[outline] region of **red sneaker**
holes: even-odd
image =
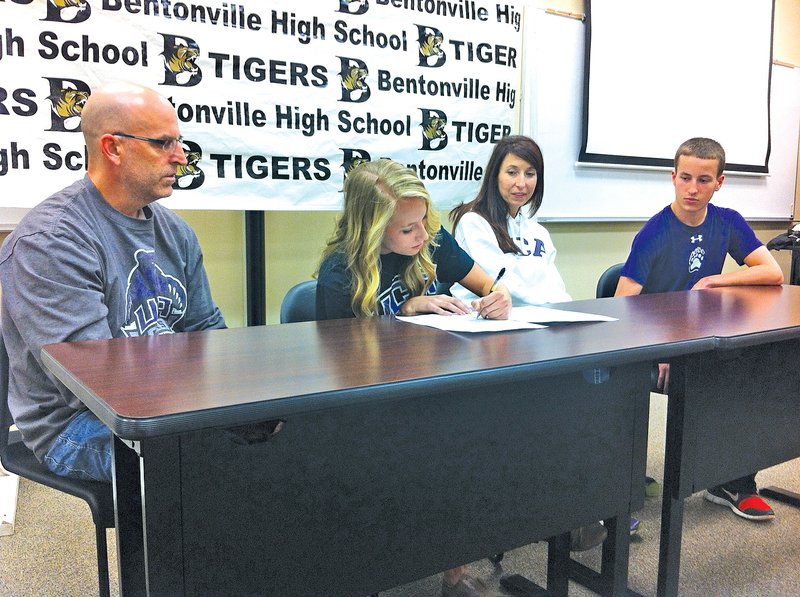
[[[774,519],[774,512],[770,506],[757,494],[745,494],[737,492],[730,492],[722,486],[718,486],[707,490],[704,495],[705,499],[717,504],[727,506],[736,514],[741,517],[751,520],[758,521],[764,521]]]

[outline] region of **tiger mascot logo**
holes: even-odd
[[[371,91],[366,81],[369,72],[364,63],[360,61],[355,64],[347,63],[346,59],[342,59],[342,68],[339,74],[341,78],[342,97],[342,101],[359,102],[364,102],[369,98]]]
[[[371,156],[368,151],[356,148],[342,148],[342,161],[341,165],[343,173],[343,180],[347,178],[348,174],[355,168],[363,164],[371,161]]]
[[[352,170],[366,163],[369,163],[371,160],[367,158],[360,157],[354,159],[347,164],[345,164],[345,175],[349,174]]]
[[[369,4],[368,0],[339,0],[339,12],[354,15],[360,15],[366,12],[369,8]]]
[[[426,139],[431,140],[445,138],[447,135],[444,128],[447,123],[446,119],[438,116],[434,116],[421,124],[423,131],[423,135]]]
[[[61,9],[69,8],[73,7],[80,11],[86,10],[89,6],[85,0],[49,0],[50,4],[56,8]]]
[[[62,88],[48,97],[52,105],[52,111],[54,115],[63,125],[65,130],[78,130],[80,123],[80,115],[91,93],[71,88]]]
[[[342,76],[342,87],[346,90],[350,92],[367,89],[366,78],[368,74],[367,69],[353,66],[349,68],[348,72]]]
[[[422,126],[422,147],[419,149],[439,151],[448,145],[448,137],[445,128],[447,121],[446,115],[440,111],[436,110],[432,110],[422,109],[421,128]]]
[[[53,22],[74,23],[79,23],[87,20],[91,14],[91,5],[85,0],[47,0],[47,15],[44,20]]]
[[[195,151],[184,151],[188,164],[179,166],[178,171],[178,176],[187,175],[195,175],[198,170],[197,164],[203,156],[200,151],[195,150]]]
[[[203,185],[205,178],[205,173],[199,165],[203,154],[201,146],[195,142],[188,140],[184,138],[182,144],[187,163],[180,165],[176,168],[176,179],[172,186],[176,190],[190,190],[198,188]]]
[[[370,162],[371,160],[367,153],[366,157],[352,157],[344,161],[342,165],[344,173],[343,179],[346,180],[348,176],[352,171],[356,169],[362,165]],[[340,189],[340,192],[343,192],[343,189]]]
[[[184,45],[180,45],[172,48],[170,53],[163,52],[165,69],[173,75],[179,85],[184,84],[198,73],[199,69],[196,63],[200,53],[199,48]]]
[[[436,35],[432,33],[428,33],[425,37],[424,41],[421,43],[419,51],[421,55],[427,57],[443,55],[444,51],[442,50],[441,45],[443,42],[443,37],[440,35]]]
[[[438,67],[444,64],[446,60],[445,52],[442,48],[444,37],[440,30],[417,25],[418,31],[419,61],[418,66],[427,67]]]

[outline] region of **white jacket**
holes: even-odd
[[[555,266],[556,250],[548,232],[535,218],[528,218],[526,208],[519,210],[516,218],[507,217],[507,229],[512,239],[522,250],[523,254],[503,253],[489,224],[483,217],[473,212],[463,215],[453,234],[459,244],[490,277],[494,278],[502,267],[506,270],[501,282],[511,293],[514,306],[570,301],[571,297],[566,291],[564,282]],[[452,295],[466,301],[477,297],[458,283],[451,288]]]

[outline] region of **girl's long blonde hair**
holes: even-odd
[[[322,257],[322,262],[333,253],[341,252],[345,257],[348,270],[351,276],[352,307],[356,317],[370,317],[377,314],[377,300],[380,284],[380,251],[385,231],[396,210],[397,202],[403,199],[420,199],[426,203],[425,229],[429,235],[420,251],[412,257],[408,265],[401,274],[402,280],[413,296],[422,295],[435,279],[435,269],[430,253],[440,226],[438,215],[432,206],[429,194],[413,170],[391,160],[381,159],[356,166],[348,174],[344,184],[344,210],[337,220],[333,235],[327,244]]]

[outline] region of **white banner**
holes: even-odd
[[[390,157],[415,169],[441,209],[474,196],[493,145],[502,135],[516,132],[522,64],[522,16],[519,4],[471,0],[281,0],[243,3],[201,0],[0,0],[0,207],[30,207],[83,175],[87,157],[80,129],[80,111],[92,89],[109,80],[132,80],[158,89],[176,108],[189,164],[181,170],[169,206],[181,209],[293,210],[339,209],[345,171],[357,161]]]

